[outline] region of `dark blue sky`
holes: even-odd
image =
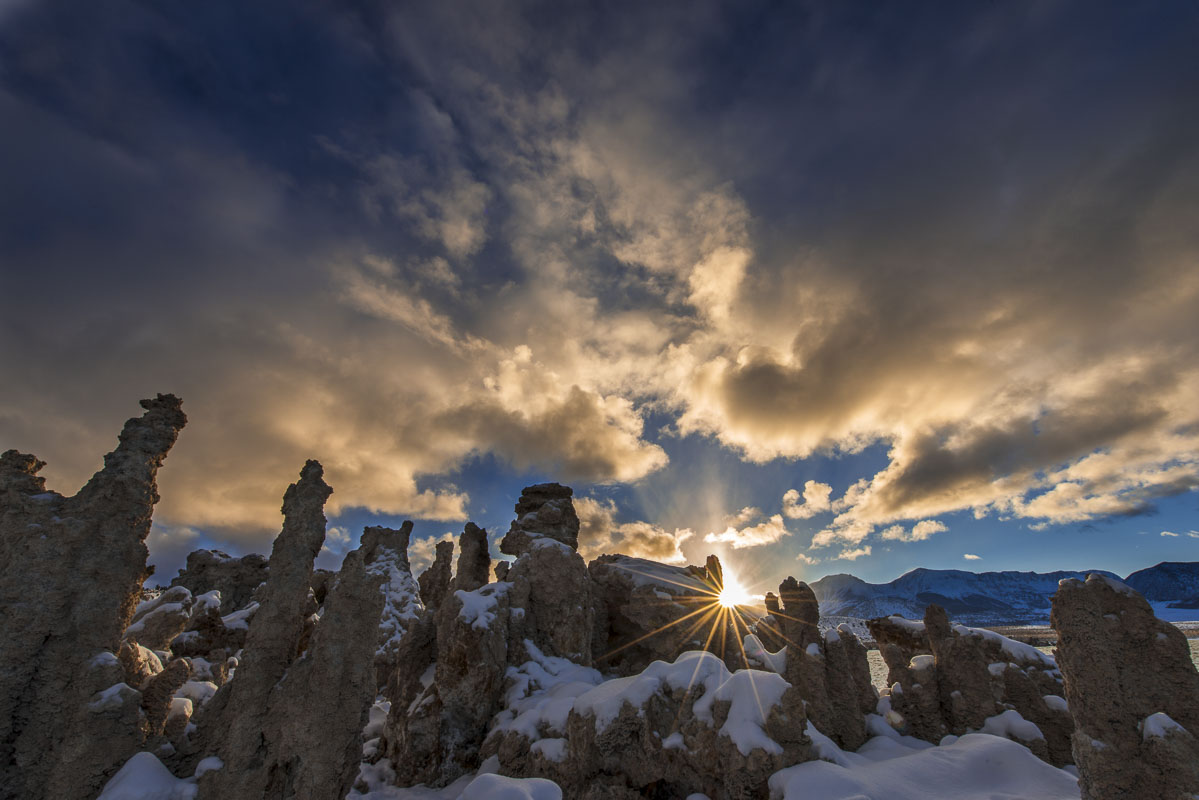
[[[1192,3],[346,3],[64,4],[9,0],[0,12],[0,441],[46,458],[51,482],[70,492],[94,470],[139,397],[176,391],[192,420],[164,468],[151,556],[169,574],[193,546],[265,551],[278,525],[279,497],[307,457],[322,459],[333,487],[328,563],[354,544],[363,523],[415,518],[420,546],[472,519],[502,536],[522,484],[556,478],[577,488],[587,554],[616,550],[695,563],[712,550],[760,586],[843,571],[883,581],[915,566],[1002,569],[1106,568],[1120,573],[1199,552],[1199,227],[1199,7]]]

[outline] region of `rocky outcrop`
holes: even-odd
[[[571,498],[571,489],[556,483],[525,487],[515,509],[517,516],[500,545],[501,551],[518,557],[514,563],[497,574],[497,579],[513,584],[508,596],[513,611],[509,633],[512,662],[521,663],[530,659],[523,642],[530,641],[545,655],[566,658],[578,664],[590,665],[592,660],[592,638],[594,626],[594,600],[586,563],[576,550],[579,523]]]
[[[1064,700],[1061,680],[1054,657],[990,631],[950,623],[944,609],[930,604],[921,623],[895,616],[871,620],[867,623],[888,666],[890,721],[903,732],[937,744],[945,736],[979,731],[1006,736],[1025,745],[1044,760],[1058,766],[1071,762],[1069,739],[1072,723]]]
[[[377,687],[385,687],[397,671],[401,644],[407,632],[419,618],[424,609],[421,603],[418,585],[412,575],[407,553],[413,522],[405,521],[399,530],[383,527],[365,527],[359,550],[363,553],[367,572],[372,576],[383,599],[383,608],[379,622],[374,662]]]
[[[1083,800],[1105,798],[1188,798],[1199,793],[1199,675],[1190,659],[1187,642],[1181,630],[1157,618],[1144,598],[1130,587],[1101,575],[1090,575],[1086,581],[1064,580],[1053,598],[1051,622],[1058,635],[1058,659],[1064,679],[1066,696],[1075,724],[1072,741],[1074,759],[1080,774],[1079,783]]]
[[[626,675],[638,673],[655,660],[673,661],[680,653],[689,650],[727,651],[730,656],[738,647],[724,647],[726,636],[719,633],[719,607],[714,600],[716,594],[703,567],[675,567],[623,555],[602,555],[587,566],[594,596],[595,616],[593,639],[594,662],[603,669]]]
[[[302,611],[312,599],[311,579],[314,561],[326,536],[323,506],[332,490],[324,483],[320,463],[309,461],[283,499],[284,526],[272,549],[268,581],[261,594],[261,606],[249,626],[243,658],[235,677],[219,690],[199,719],[202,754],[220,757],[223,767],[204,773],[198,782],[200,798],[299,798],[344,796],[352,783],[360,758],[358,737],[376,689],[373,659],[384,602],[379,576],[367,571],[362,549],[348,554],[328,594],[320,622],[308,628]],[[385,547],[380,536],[371,538],[372,554],[379,558]],[[312,630],[305,647],[306,630]]]
[[[791,687],[783,701],[794,716],[804,712],[817,729],[845,749],[854,750],[866,741],[865,715],[873,711],[877,701],[870,679],[865,649],[847,627],[821,634],[818,626],[819,610],[815,594],[807,584],[789,577],[779,586],[779,597],[771,616],[786,647],[783,675]]]
[[[454,546],[452,541],[440,541],[435,544],[435,557],[432,565],[418,577],[418,583],[421,601],[426,608],[432,610],[437,608],[449,590],[451,578]]]
[[[140,402],[146,413],[125,423],[116,449],[104,457],[104,467],[72,498],[48,490],[37,474],[44,464],[33,456],[10,450],[0,456],[0,629],[5,633],[0,648],[0,798],[90,798],[144,741],[146,730],[137,690],[124,684],[124,670],[115,656],[149,573],[145,543],[157,497],[156,474],[186,421],[179,399],[169,394]]]
[[[488,583],[491,575],[491,563],[486,532],[471,522],[467,522],[463,533],[459,540],[459,556],[455,573],[450,585],[451,591],[463,591],[470,592]]]
[[[221,602],[220,612],[226,615],[246,606],[254,599],[254,593],[268,578],[268,559],[261,554],[250,554],[238,559],[216,550],[196,550],[188,555],[185,568],[171,581],[170,587],[186,587],[193,595],[215,590],[220,592]]]
[[[567,797],[683,797],[700,792],[715,800],[767,797],[767,778],[780,768],[813,758],[801,706],[794,717],[782,699],[789,687],[778,674],[750,669],[731,674],[718,655],[692,650],[670,663],[657,661],[638,674],[602,684],[575,697],[564,720],[560,720],[561,691],[538,708],[535,697],[517,703],[523,712],[519,718],[503,717],[495,736],[488,741],[488,752],[497,755],[503,774],[545,776],[561,785]]]
[[[571,488],[557,483],[549,483],[524,487],[515,508],[517,518],[512,523],[500,546],[500,551],[506,555],[519,556],[537,545],[539,539],[549,539],[566,546],[572,551],[577,551],[580,522],[573,505]]]
[[[442,786],[479,766],[479,749],[491,719],[499,708],[508,661],[509,583],[488,583],[490,559],[485,531],[468,522],[459,542],[458,567],[449,590],[435,610],[428,610],[405,638],[401,649],[399,671],[420,680],[403,679],[391,699],[391,709],[379,752],[391,758],[398,785],[421,783]]]
[[[124,633],[124,638],[142,645],[152,650],[166,650],[173,639],[184,630],[192,616],[193,596],[187,588],[179,586],[167,589],[156,598],[142,602],[136,607],[131,623]]]

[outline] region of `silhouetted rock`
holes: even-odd
[[[155,481],[158,470],[186,421],[178,397],[162,395],[140,402],[146,413],[125,423],[117,448],[104,457],[104,467],[72,498],[48,490],[37,473],[45,463],[11,449],[0,456],[0,628],[4,632],[0,647],[0,798],[87,798],[95,795],[103,784],[144,741],[147,731],[140,709],[140,693],[124,684],[124,671],[115,656],[149,573],[145,543],[158,494]]]
[[[449,589],[451,578],[454,545],[452,541],[440,541],[435,544],[435,556],[433,564],[417,578],[422,602],[426,608],[432,610],[437,608],[441,603]]]
[[[1106,577],[1091,574],[1086,581],[1064,580],[1054,596],[1051,622],[1058,635],[1058,660],[1064,677],[1065,693],[1075,724],[1072,740],[1074,760],[1080,772],[1079,783],[1083,800],[1105,798],[1183,798],[1199,794],[1199,675],[1190,659],[1187,641],[1179,629],[1157,618],[1146,600],[1132,588]]]

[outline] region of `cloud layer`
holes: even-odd
[[[1199,234],[1199,117],[1193,44],[1164,8],[1141,11],[1071,3],[1034,13],[1015,7],[915,11],[807,9],[767,25],[741,4],[542,15],[537,4],[450,3],[404,12],[371,3],[358,10],[269,4],[231,28],[218,10],[150,15],[134,3],[99,2],[71,18],[47,5],[22,4],[0,17],[2,134],[0,236],[7,255],[0,295],[0,365],[8,379],[0,407],[0,439],[48,459],[50,478],[68,490],[84,481],[141,395],[177,391],[192,419],[163,473],[159,520],[169,529],[201,528],[260,549],[278,524],[278,498],[306,457],[321,458],[335,492],[329,506],[449,521],[469,516],[472,489],[443,479],[477,455],[581,484],[625,483],[686,466],[669,463],[662,436],[707,436],[751,463],[886,448],[887,466],[838,490],[819,479],[787,492],[779,509],[694,539],[741,549],[787,542],[787,523],[818,526],[814,546],[840,545],[845,560],[869,554],[871,541],[918,542],[946,529],[936,517],[959,510],[1046,525],[1146,511],[1159,499],[1199,488]],[[588,553],[617,549],[676,562],[691,531],[617,522],[611,502],[580,499]],[[1158,34],[1130,44],[1122,35],[1132,14]],[[1090,74],[1101,63],[1120,81]]]

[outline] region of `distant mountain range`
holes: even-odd
[[[1152,601],[1179,601],[1199,596],[1199,562],[1164,562],[1153,567],[1137,571],[1125,578],[1103,570],[1061,571],[1046,573],[1008,571],[976,573],[962,570],[916,569],[888,583],[872,584],[848,574],[829,575],[810,584],[819,602],[822,615],[866,618],[895,614],[919,618],[930,603],[937,603],[958,620],[970,624],[999,624],[1044,622],[1048,619],[1052,596],[1060,581],[1067,578],[1083,579],[1093,572],[1124,581]]]

